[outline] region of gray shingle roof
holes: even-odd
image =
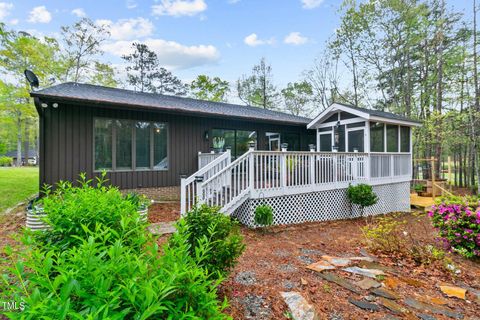
[[[240,119],[285,123],[299,125],[307,125],[312,119],[292,115],[277,111],[267,110],[256,107],[207,101],[181,97],[139,92],[129,90],[113,88],[87,84],[81,84],[68,82],[32,92],[30,96],[48,100],[56,99],[61,100],[84,102],[89,102],[90,105],[112,104],[120,106],[125,106],[136,107],[146,109],[153,109],[172,112],[190,113],[229,117]]]
[[[336,104],[342,105],[359,111],[364,112],[373,116],[396,120],[404,121],[422,123],[420,122],[407,117],[388,112],[377,110],[363,108],[347,104],[341,103],[336,102]]]

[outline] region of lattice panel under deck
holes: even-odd
[[[240,222],[250,227],[254,227],[254,211],[257,206],[263,203],[272,206],[274,213],[274,224],[293,224],[306,222],[345,219],[357,217],[361,215],[360,210],[355,206],[352,208],[346,196],[346,189],[333,189],[335,190],[322,191],[277,197],[273,197],[262,199],[248,199],[236,210],[233,215],[238,218]],[[365,215],[369,215],[382,214],[392,212],[402,212],[410,210],[409,186],[409,182],[404,182],[400,183],[388,184],[374,186],[374,191],[378,196],[379,200],[376,205],[365,209]]]

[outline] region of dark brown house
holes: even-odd
[[[247,151],[249,142],[254,142],[258,150],[278,150],[281,143],[288,143],[288,150],[308,150],[308,144],[315,144],[315,132],[306,128],[311,119],[255,107],[205,101],[181,97],[152,94],[85,84],[65,83],[30,93],[32,94],[40,119],[40,184],[54,184],[61,180],[75,181],[83,171],[91,178],[106,169],[111,183],[125,189],[151,188],[158,193],[162,188],[180,186],[180,175],[190,175],[198,169],[198,153],[230,147],[233,159]],[[175,194],[177,188],[171,188]]]

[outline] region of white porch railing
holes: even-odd
[[[219,155],[214,158],[208,163],[202,167],[199,167],[199,170],[190,176],[186,178],[181,178],[181,212],[184,213],[190,210],[194,205],[196,201],[197,195],[199,194],[198,190],[202,182],[207,180],[214,176],[224,168],[230,164],[231,160],[231,152],[227,148],[227,151]],[[200,163],[200,153],[199,155],[199,165]]]
[[[198,169],[200,169],[204,167],[216,159],[224,154],[224,152],[218,153],[214,153],[214,151],[213,151],[209,153],[205,153],[199,152],[198,155]]]
[[[299,152],[249,151],[233,162],[226,165],[215,173],[209,169],[209,177],[195,184],[195,188],[188,189],[197,173],[182,182],[182,195],[192,191],[192,195],[186,195],[187,202],[184,207],[182,199],[182,214],[189,210],[194,203],[192,199],[204,203],[221,207],[223,212],[231,213],[242,204],[245,199],[277,196],[334,189],[346,188],[350,183],[363,183],[376,184],[409,181],[411,176],[411,154],[379,153]]]

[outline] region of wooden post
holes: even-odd
[[[451,158],[452,157],[448,156],[448,180],[449,190],[451,193],[452,189],[452,184],[451,180],[452,176],[451,165]]]
[[[435,158],[433,157],[431,157],[431,166],[432,190],[432,198],[435,199]]]

